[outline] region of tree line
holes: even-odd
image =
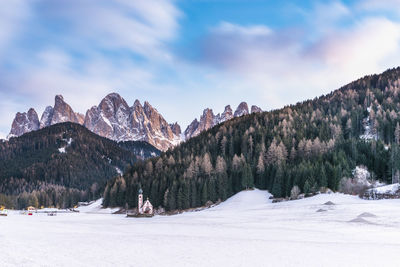
[[[183,209],[205,205],[209,201],[223,200],[244,189],[254,187],[268,190],[276,197],[288,197],[294,187],[306,194],[318,191],[322,188],[339,189],[340,180],[344,177],[351,177],[353,168],[358,165],[365,165],[372,173],[373,177],[385,182],[391,182],[399,174],[400,104],[400,69],[396,68],[379,75],[367,76],[349,84],[327,95],[268,112],[255,113],[228,121],[215,127],[156,157],[143,162],[138,162],[128,169],[123,176],[110,180],[104,189],[104,206],[122,206],[137,207],[137,192],[140,186],[156,207],[163,207],[168,210]]]
[[[0,142],[0,195],[1,193],[0,204],[10,208],[25,208],[27,204],[37,207],[39,206],[72,207],[79,201],[86,201],[101,197],[107,180],[118,175],[118,171],[123,171],[134,162],[161,153],[157,149],[145,142],[116,142],[99,136],[91,132],[81,125],[67,122],[50,126],[37,131],[31,132],[5,142]]]

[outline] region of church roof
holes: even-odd
[[[152,205],[148,198],[147,199],[144,203],[143,206],[147,205],[147,203],[152,206]]]

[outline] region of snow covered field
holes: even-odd
[[[38,214],[27,216],[12,213],[5,217],[0,217],[0,266],[342,266],[399,266],[400,254],[400,200],[388,200],[370,201],[351,196],[338,194],[320,195],[308,199],[272,204],[268,198],[268,192],[257,190],[240,193],[218,206],[207,210],[172,216],[156,216],[152,218],[126,218],[122,215],[87,213],[59,214],[54,217]],[[332,202],[336,205],[323,205],[328,201]]]

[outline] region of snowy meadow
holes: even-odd
[[[400,200],[363,200],[358,197],[340,194],[323,194],[300,200],[272,204],[267,191],[254,190],[240,192],[218,206],[206,210],[171,216],[156,216],[152,218],[127,218],[123,215],[111,215],[112,210],[96,211],[90,208],[82,209],[80,213],[60,214],[53,217],[38,213],[31,216],[21,215],[17,212],[12,212],[6,217],[0,217],[0,247],[2,254],[0,260],[0,266],[398,266],[400,246]]]

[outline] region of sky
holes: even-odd
[[[212,108],[215,113],[222,112],[225,105],[230,104],[234,110],[241,101],[269,110],[325,94],[365,75],[382,72],[387,69],[400,66],[400,0],[329,1],[291,0],[286,1],[258,0],[80,0],[0,0],[0,139],[8,135],[15,112],[25,112],[32,106],[38,112],[39,118],[47,105],[54,105],[54,96],[60,93],[76,112],[86,113],[87,109],[98,104],[107,93],[118,92],[131,106],[137,98],[142,102],[148,101],[171,123],[177,121],[183,129],[207,107]]]

